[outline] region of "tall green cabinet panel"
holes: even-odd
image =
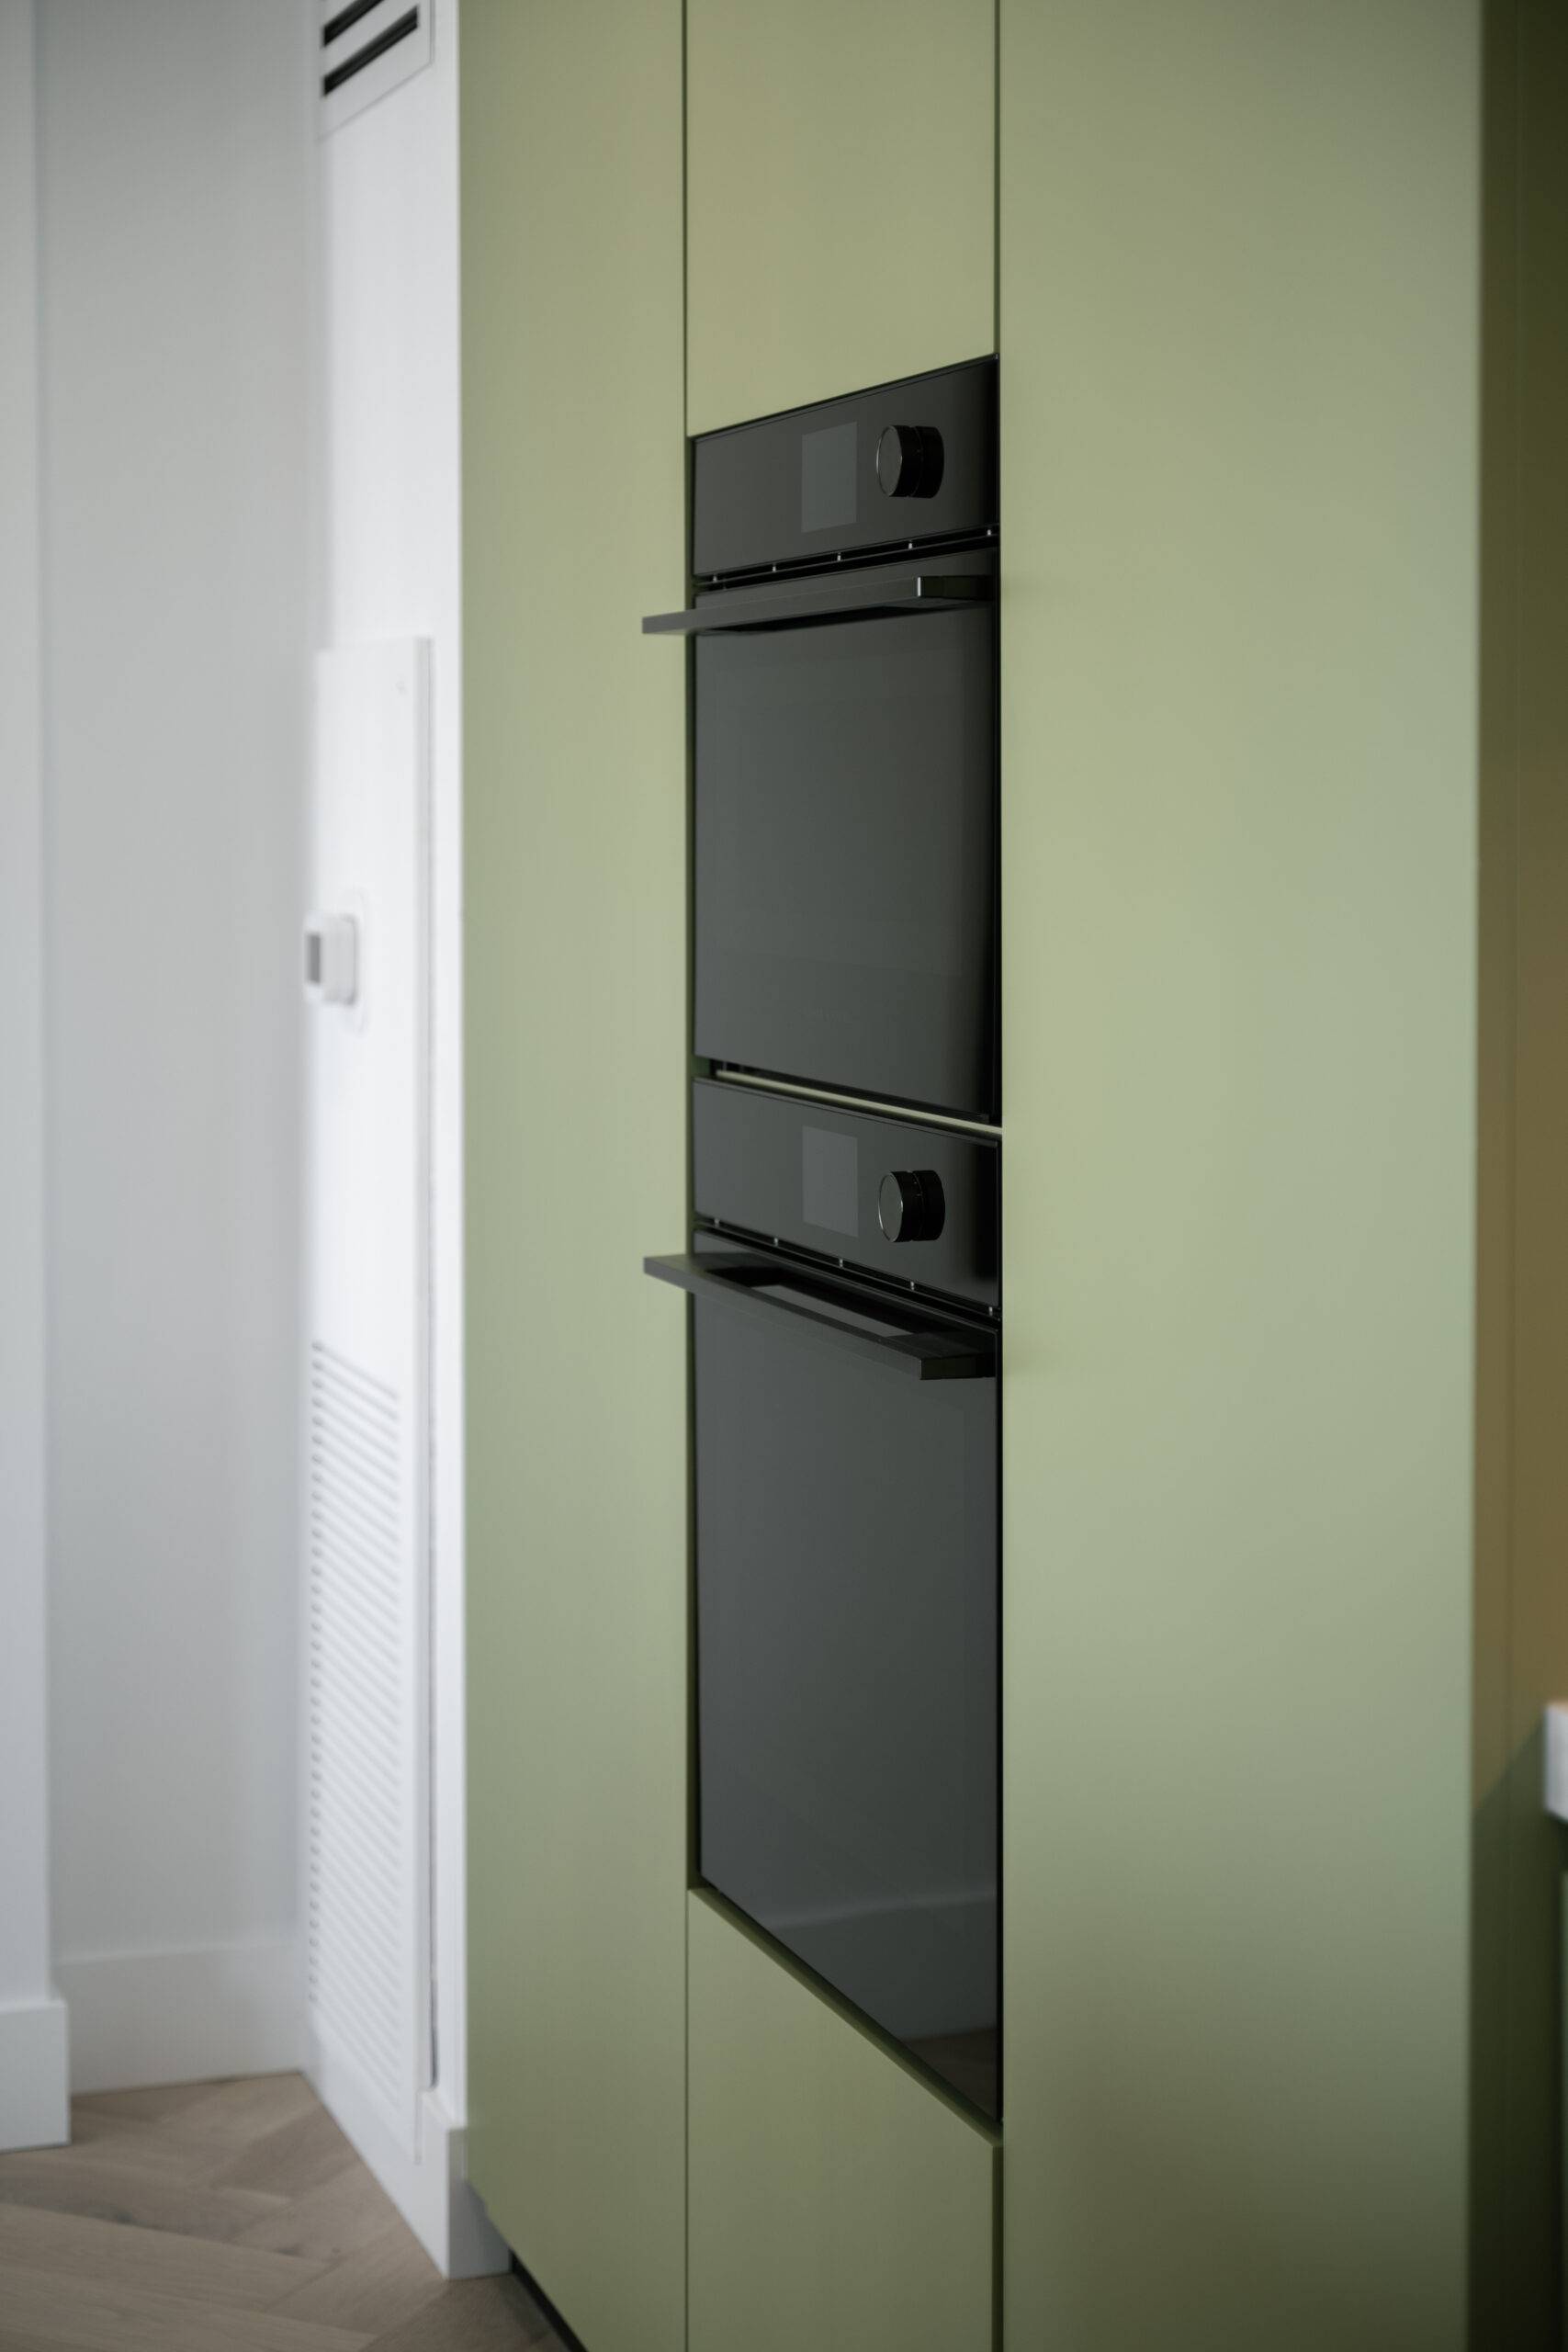
[[[690,2352],[986,2352],[993,2340],[997,2150],[994,2140],[897,2060],[707,1896],[693,1894],[690,1925]]]
[[[1174,2352],[1457,2352],[1464,2339],[1475,1162],[1481,38],[1477,1],[1000,0],[1003,621],[1005,1884],[1007,2345]]]
[[[982,355],[995,346],[995,0],[688,0],[689,424],[694,433]]]
[[[460,23],[464,460],[470,2171],[495,2222],[594,2352],[678,2352],[684,2343],[686,1359],[682,1322],[639,1271],[644,1250],[680,1239],[685,1216],[685,734],[682,662],[643,639],[638,619],[682,600],[684,467],[681,0],[465,0]]]

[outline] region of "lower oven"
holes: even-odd
[[[699,1875],[917,2059],[989,2117],[1000,2115],[998,1892],[998,1341],[996,1273],[997,1147],[983,1139],[710,1082],[694,1089],[694,1167],[698,1223],[689,1252],[649,1266],[692,1294],[694,1369]]]

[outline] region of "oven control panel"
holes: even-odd
[[[892,1243],[934,1240],[940,1238],[945,1223],[945,1200],[939,1170],[930,1170],[890,1171],[883,1178],[877,1195],[877,1222],[884,1236]]]
[[[997,366],[987,358],[700,436],[694,442],[691,569],[699,582],[784,567],[828,564],[862,552],[931,538],[981,538],[998,524]]]
[[[940,491],[943,471],[943,445],[940,431],[933,426],[889,424],[883,429],[876,445],[875,470],[878,485],[885,496],[895,498],[931,498]]]
[[[861,1271],[988,1309],[999,1306],[999,1144],[990,1138],[895,1117],[873,1115],[732,1080],[695,1080],[692,1092],[694,1208],[698,1218],[740,1236],[808,1251],[836,1266]]]

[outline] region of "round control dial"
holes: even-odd
[[[890,1242],[933,1240],[941,1235],[946,1208],[940,1178],[934,1170],[888,1172],[882,1181],[878,1195],[878,1222],[885,1236]]]
[[[933,427],[891,424],[883,429],[877,444],[875,463],[878,483],[885,495],[896,498],[933,496],[940,487],[944,465],[942,435]]]

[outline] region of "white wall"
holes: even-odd
[[[341,2114],[437,2259],[458,2270],[494,2267],[504,2257],[463,2189],[446,2185],[460,2162],[466,2104],[463,1752],[463,1377],[462,1290],[460,549],[457,0],[438,0],[432,64],[336,130],[320,148],[321,514],[319,611],[324,645],[415,634],[431,639],[432,731],[432,1405],[433,1904],[436,2064],[418,2167],[400,2166],[344,2107]]]
[[[294,0],[39,0],[51,1239],[51,1787],[55,1931],[78,2087],[293,2064],[303,2052],[296,1978],[298,1160],[300,1071],[297,938],[308,630],[308,11]]]
[[[45,1687],[46,1498],[41,864],[41,713],[39,687],[36,231],[32,0],[0,0],[0,2149],[63,2139],[66,2128],[64,2014],[51,1984],[48,1905]]]

